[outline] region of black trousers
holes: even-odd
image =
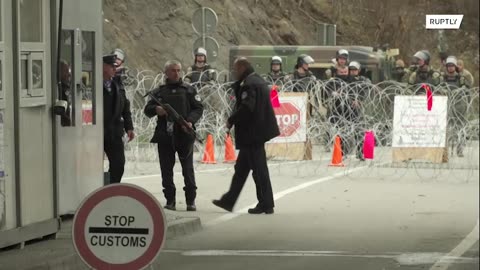
[[[256,186],[256,193],[258,201],[257,207],[264,209],[274,208],[274,204],[273,193],[268,169],[264,144],[246,148],[241,148],[235,165],[235,173],[234,173],[229,191],[222,196],[221,201],[233,208],[246,181],[251,170],[253,171],[252,175]]]
[[[175,153],[178,153],[179,158],[182,168],[182,172],[184,179],[185,186],[184,189],[187,206],[195,203],[196,193],[197,188],[195,179],[193,161],[193,142],[187,142],[177,141],[177,143],[172,143],[172,141],[167,142],[158,143],[158,148],[163,190],[167,203],[174,203],[176,199],[176,188],[174,182],[174,173],[173,171],[175,163]]]
[[[106,153],[109,163],[110,183],[120,183],[124,172],[125,161],[124,144],[122,140],[122,137],[118,136],[110,136],[109,138],[104,140],[104,152]]]

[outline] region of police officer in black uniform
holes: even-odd
[[[103,85],[104,127],[104,149],[109,161],[110,183],[120,183],[122,177],[124,172],[125,158],[124,147],[124,143],[122,139],[124,132],[127,132],[130,142],[134,137],[133,124],[131,116],[130,105],[124,91],[114,78],[116,70],[116,56],[112,54],[103,57],[103,77],[104,81]]]
[[[240,150],[235,166],[235,170],[229,191],[222,196],[220,200],[212,201],[215,205],[228,211],[232,211],[251,169],[253,172],[253,177],[256,186],[258,203],[256,207],[248,210],[249,214],[272,214],[274,211],[274,202],[272,188],[266,160],[265,143],[280,134],[276,119],[270,99],[270,91],[265,80],[255,73],[253,68],[246,58],[238,58],[234,64],[234,73],[237,80],[232,86],[235,92],[236,100],[235,108],[232,114],[227,121],[227,128],[235,127],[235,136],[236,148]]]
[[[194,65],[190,66],[187,70],[187,74],[185,78],[185,82],[202,87],[205,83],[216,80],[216,72],[207,62],[207,51],[203,48],[199,47],[194,52]]]
[[[167,111],[152,99],[150,99],[145,107],[144,112],[149,118],[157,116],[157,124],[153,138],[151,140],[152,143],[157,143],[162,177],[163,192],[167,201],[165,208],[171,210],[176,210],[176,189],[173,177],[173,170],[175,163],[175,153],[178,153],[179,158],[182,168],[185,186],[184,188],[187,207],[187,211],[196,211],[195,201],[197,188],[195,180],[193,161],[193,148],[195,138],[191,137],[182,126],[173,121]],[[168,61],[165,66],[166,83],[153,91],[153,95],[161,101],[168,104],[193,127],[203,114],[203,106],[195,88],[190,85],[183,82],[181,78],[181,64],[177,61]]]

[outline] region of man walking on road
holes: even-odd
[[[253,171],[253,178],[255,182],[258,202],[257,207],[247,210],[251,214],[273,214],[274,210],[274,202],[272,188],[267,164],[265,148],[265,143],[280,134],[277,122],[270,99],[270,91],[266,83],[260,76],[255,73],[253,68],[246,58],[238,58],[234,64],[234,73],[237,80],[232,87],[235,90],[236,102],[235,108],[227,123],[227,128],[235,127],[235,134],[236,148],[240,150],[237,161],[235,165],[235,170],[229,191],[223,195],[221,199],[212,201],[215,205],[228,211],[232,211],[235,204],[251,170]]]

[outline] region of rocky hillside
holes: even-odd
[[[391,47],[400,48],[402,58],[407,61],[416,50],[429,49],[435,58],[441,48],[464,59],[468,69],[475,73],[478,86],[479,36],[479,0],[416,0],[394,1],[356,0],[246,0],[242,1],[226,0],[144,0],[140,1],[126,0],[104,0],[104,48],[106,53],[115,47],[124,48],[128,55],[128,65],[133,68],[160,71],[165,61],[174,58],[190,65],[192,61],[193,42],[197,37],[191,26],[191,18],[194,11],[201,6],[209,7],[216,11],[219,21],[216,33],[212,35],[220,44],[220,55],[216,65],[220,68],[226,68],[228,60],[228,47],[234,45],[315,45],[317,41],[316,24],[320,22],[337,24],[337,45],[360,45],[373,46],[387,44]],[[442,33],[437,30],[425,30],[425,14],[465,14],[461,30],[449,30]]]

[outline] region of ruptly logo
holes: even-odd
[[[446,14],[442,15],[426,15],[426,29],[459,29],[464,15],[451,15]]]

